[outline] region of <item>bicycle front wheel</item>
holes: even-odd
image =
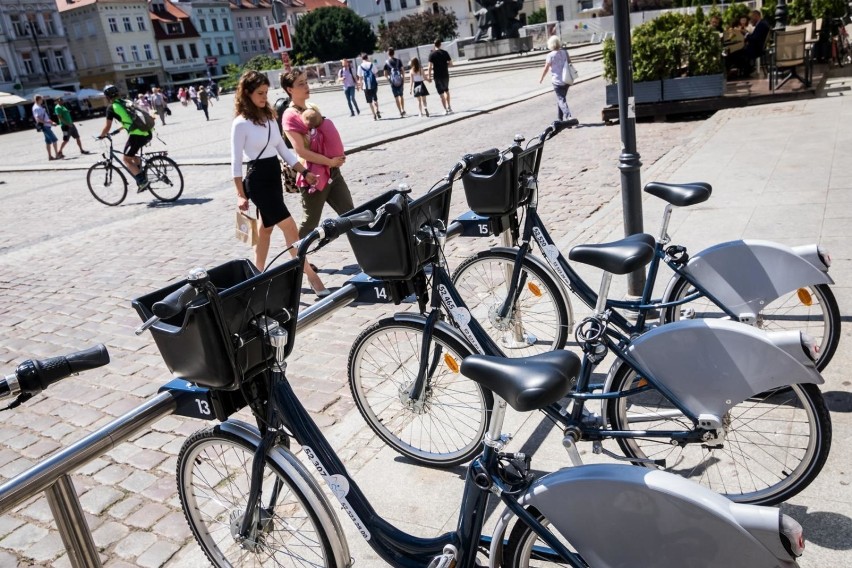
[[[816,364],[818,370],[823,370],[832,358],[837,348],[840,338],[841,322],[838,304],[829,286],[823,284],[802,287],[783,295],[765,306],[757,315],[756,327],[769,331],[779,331],[800,330],[814,338],[819,348],[819,355]],[[684,319],[711,318],[724,318],[728,317],[719,307],[703,295],[691,302],[669,307],[664,314],[664,324]],[[678,301],[696,292],[685,278],[679,277],[673,286],[671,296],[664,301]]]
[[[828,456],[831,440],[831,425],[830,416],[817,385],[802,384],[783,387],[758,394],[735,406],[723,418],[725,439],[720,442],[678,444],[669,437],[619,438],[618,442],[625,455],[632,458],[665,459],[666,470],[697,482],[737,502],[764,505],[773,505],[787,500],[807,487],[821,470]],[[661,431],[690,431],[693,423],[656,389],[651,388],[609,402],[607,416],[613,429],[642,432]],[[622,392],[646,386],[647,382],[626,365],[621,365],[614,378],[612,392]]]
[[[410,396],[419,371],[424,327],[423,323],[400,321],[385,317],[359,335],[350,351],[348,367],[349,384],[358,409],[373,431],[398,452],[424,465],[444,467],[466,462],[478,454],[489,422],[493,398],[490,392],[460,374],[459,368],[463,359],[472,353],[471,348],[440,329],[434,329],[428,353],[427,375],[422,395],[414,400]]]
[[[153,195],[163,202],[173,202],[179,198],[184,188],[184,182],[181,171],[178,166],[172,159],[165,156],[154,156],[147,160],[145,168],[145,175],[150,184],[149,189]]]
[[[503,550],[502,566],[508,568],[538,568],[562,566],[570,566],[572,565],[560,559],[556,553],[527,525],[522,520],[517,520],[507,542]],[[551,525],[550,521],[534,507],[530,507],[526,510],[535,517],[546,529]],[[577,552],[558,532],[552,532],[571,552]]]
[[[525,257],[522,262],[519,284],[520,292],[514,305],[505,317],[500,317],[499,312],[507,296],[516,258],[514,254],[500,251],[483,251],[463,261],[453,275],[453,282],[471,313],[508,357],[523,357],[564,348],[573,323],[571,315],[558,283],[551,274]]]
[[[247,540],[239,542],[237,538],[248,500],[255,447],[242,438],[222,430],[219,425],[197,432],[185,441],[178,457],[177,470],[178,491],[184,514],[197,541],[213,565],[219,567],[258,565],[285,566],[332,566],[334,562],[330,541],[315,512],[307,503],[307,499],[295,480],[285,473],[275,461],[266,456],[261,497],[263,502],[258,508],[259,521]]]
[[[87,183],[89,190],[96,200],[106,205],[115,206],[121,204],[126,197],[127,193],[127,180],[120,170],[109,162],[99,162],[90,167],[87,173]]]

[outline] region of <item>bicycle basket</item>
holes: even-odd
[[[182,312],[172,318],[155,323],[150,329],[162,357],[170,371],[181,378],[207,388],[226,390],[238,389],[241,381],[252,377],[265,370],[273,358],[272,349],[264,343],[260,332],[251,322],[260,314],[275,319],[288,332],[288,338],[285,352],[288,356],[293,346],[300,294],[302,270],[297,260],[292,260],[261,273],[247,260],[234,260],[208,270],[210,281],[218,290],[221,309],[221,320],[212,302],[202,293]],[[144,321],[153,316],[152,306],[173,291],[186,284],[185,280],[133,300],[132,304]]]
[[[472,211],[481,216],[502,216],[515,211],[519,206],[524,204],[530,198],[530,190],[520,181],[523,175],[537,175],[540,164],[542,144],[538,143],[526,149],[513,145],[508,154],[486,161],[462,176],[462,181],[468,205]]]

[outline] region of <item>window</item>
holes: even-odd
[[[117,23],[116,18],[112,17],[108,17],[108,24],[111,32],[116,33],[118,33],[118,27]]]
[[[172,47],[167,45],[168,46],[164,46],[164,51],[165,57],[167,61],[173,61],[174,59],[172,49]]]
[[[386,11],[390,11],[392,10],[391,1],[392,0],[384,0],[385,9]],[[436,5],[437,7],[437,2]]]
[[[4,59],[0,58],[0,81],[6,82],[10,82],[12,80],[12,76],[7,63]]]
[[[255,39],[251,39],[251,50],[252,52],[256,52],[258,49],[257,44],[257,40]]]
[[[224,56],[225,54],[224,50],[224,46],[222,42],[218,42],[217,44],[218,54],[220,56]]]
[[[246,29],[253,29],[253,25],[251,17],[246,17]]]
[[[57,35],[55,26],[53,18],[50,13],[44,13],[43,16],[45,31],[46,35]]]
[[[131,57],[133,61],[140,61],[140,58],[138,48],[136,45],[132,45],[130,49],[131,49]]]
[[[237,17],[237,28],[239,29],[243,29],[243,18],[241,17]]]
[[[136,20],[137,24],[137,27],[138,31],[145,31],[146,29],[145,17],[143,16],[137,16]]]
[[[177,58],[178,60],[182,60],[186,59],[186,54],[185,49],[183,44],[179,44],[175,47],[177,47]]]
[[[95,67],[102,65],[101,52],[100,50],[96,50],[94,51],[95,61]]]
[[[120,61],[124,63],[125,61],[126,63],[126,58],[125,51],[123,46],[117,46],[116,49],[116,54]]]
[[[564,9],[562,5],[558,5],[560,6],[556,6],[556,20],[559,21],[564,21]]]
[[[172,35],[178,35],[183,33],[183,28],[182,23],[166,23],[166,30],[167,34]]]
[[[10,16],[10,18],[15,35],[19,37],[28,36],[28,22],[24,19],[22,19],[20,15],[15,14]]]
[[[421,0],[415,0],[415,4],[416,6],[420,6],[421,4]]]
[[[199,22],[201,31],[203,32],[207,32],[207,25],[206,20],[202,18]]]
[[[230,31],[229,20],[226,18],[222,18],[223,30],[226,31]]]
[[[241,48],[243,53],[248,53],[249,51],[249,45],[247,40],[242,40],[241,44]]]
[[[198,52],[196,44],[192,43],[190,45],[189,43],[191,57],[194,58],[192,59],[198,58]]]
[[[124,31],[128,32],[132,32],[133,30],[131,23],[130,17],[123,17],[122,20]]]
[[[59,50],[54,50],[53,54],[56,67],[57,71],[66,71],[66,63],[63,51]]]
[[[143,48],[146,60],[153,60],[153,57],[152,48],[150,44],[144,44]]]
[[[400,8],[403,9],[407,8],[407,4],[406,0],[400,0]]]
[[[594,1],[592,0],[581,0],[580,2],[580,6],[581,10],[590,10],[594,8]]]
[[[209,57],[213,55],[212,53],[212,49],[211,44],[207,43],[205,43],[205,47],[206,55],[207,56]]]
[[[260,16],[255,16],[255,24],[256,28],[261,29],[262,27],[261,19]]]
[[[88,20],[86,23],[86,30],[89,36],[93,36],[97,35],[97,30],[92,20]]]
[[[27,74],[31,75],[35,73],[35,69],[31,53],[27,52],[28,53],[22,53],[21,56],[23,64],[24,69]]]
[[[212,26],[212,30],[215,31],[219,31],[218,20],[214,19],[211,20]]]
[[[48,52],[40,52],[40,60],[43,71],[51,71],[52,69],[49,59]]]
[[[73,37],[76,39],[81,39],[82,37],[82,29],[79,23],[75,22],[72,26]]]
[[[235,50],[233,42],[228,41],[229,54],[233,55],[235,54]]]

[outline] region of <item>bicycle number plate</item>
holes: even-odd
[[[164,385],[159,390],[159,392],[168,391],[174,395],[177,403],[176,415],[206,420],[214,420],[217,418],[213,401],[210,390],[202,387],[197,386],[182,379],[175,379]]]
[[[457,218],[454,222],[459,223],[462,227],[462,232],[459,236],[466,237],[489,237],[492,233],[489,217],[479,216],[470,210]]]

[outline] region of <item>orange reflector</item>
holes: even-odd
[[[541,297],[542,296],[542,292],[540,288],[535,284],[532,282],[527,283],[528,288],[533,295],[537,297]]]
[[[447,367],[454,373],[458,373],[460,368],[458,363],[454,357],[449,354],[445,353],[444,356],[444,361]]]
[[[811,306],[813,303],[813,298],[811,294],[808,289],[804,288],[799,288],[797,291],[797,295],[800,301],[806,306]]]
[[[640,388],[644,387],[648,385],[648,383],[647,379],[643,379],[645,378],[639,380],[634,388]]]

